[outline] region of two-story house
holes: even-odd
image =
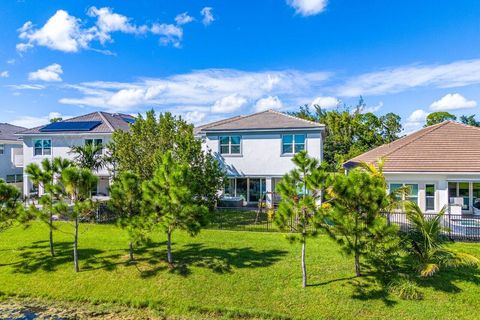
[[[9,183],[17,185],[21,189],[23,178],[23,149],[21,140],[15,134],[26,129],[27,128],[20,127],[4,123],[0,123],[0,178]]]
[[[294,168],[292,157],[302,150],[306,150],[310,156],[322,161],[323,141],[325,129],[324,125],[305,120],[272,110],[261,112],[246,116],[239,116],[211,123],[195,128],[195,135],[203,139],[204,149],[212,152],[226,171],[228,180],[222,193],[226,197],[242,198],[246,204],[255,204],[265,195],[267,204],[271,205],[275,200],[275,186],[284,175]]]
[[[59,157],[73,160],[74,156],[71,151],[71,146],[81,146],[87,144],[107,145],[110,141],[114,130],[129,130],[129,125],[135,121],[133,116],[122,114],[115,114],[104,112],[95,112],[92,113],[26,130],[19,133],[23,140],[23,151],[25,168],[31,163],[39,164],[45,159],[51,159]],[[112,173],[110,168],[106,167],[98,170],[96,174],[99,178],[97,189],[96,191],[97,195],[107,195]],[[24,173],[23,186],[24,194],[28,195],[32,192],[33,185],[27,174]]]

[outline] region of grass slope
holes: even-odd
[[[127,234],[112,225],[82,225],[80,235],[80,274],[73,273],[71,242],[73,228],[67,223],[58,223],[59,229],[55,234],[57,257],[49,257],[47,229],[42,223],[35,223],[27,230],[17,227],[0,234],[0,291],[7,295],[16,295],[64,301],[107,303],[160,310],[161,314],[176,317],[214,318],[345,319],[452,319],[473,319],[480,313],[480,274],[478,270],[445,271],[429,280],[422,282],[425,301],[403,301],[389,295],[370,278],[355,279],[353,259],[341,255],[336,245],[324,235],[307,243],[307,263],[310,287],[305,290],[301,289],[301,274],[299,264],[300,245],[291,245],[277,233],[264,233],[205,230],[195,239],[181,232],[173,233],[173,253],[178,265],[170,270],[165,262],[164,236],[160,234],[153,239],[153,243],[138,251],[139,263],[127,266]],[[453,244],[454,248],[480,256],[480,244]]]

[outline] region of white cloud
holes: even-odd
[[[37,80],[48,82],[59,82],[63,80],[60,76],[63,72],[61,65],[54,63],[42,69],[40,69],[34,72],[30,72],[28,76],[28,79],[32,81],[39,81]]]
[[[9,59],[5,62],[8,62],[6,63],[11,65],[15,64],[16,60],[12,58],[13,59]]]
[[[364,74],[348,79],[346,83],[336,88],[336,93],[340,96],[353,97],[363,95],[381,95],[400,92],[413,88],[428,86],[442,88],[458,87],[480,83],[480,59],[474,60],[463,60],[441,65],[420,65],[402,66]]]
[[[255,112],[259,112],[271,109],[280,109],[284,106],[283,105],[282,101],[280,100],[278,96],[268,96],[268,97],[257,100],[256,104],[255,105]]]
[[[162,24],[154,23],[150,31],[155,34],[160,35],[160,43],[163,45],[167,45],[171,44],[175,47],[179,48],[181,46],[181,42],[183,35],[183,30],[181,27],[171,24]]]
[[[337,107],[340,103],[340,102],[337,98],[328,96],[318,96],[320,97],[316,97],[311,103],[312,106],[318,105],[320,107],[326,109],[333,108]]]
[[[204,120],[207,115],[207,113],[206,112],[196,111],[189,111],[191,112],[187,112],[183,117],[184,118],[186,122],[196,125],[200,124]]]
[[[75,17],[70,15],[64,10],[58,10],[46,23],[44,26],[39,29],[35,28],[31,21],[26,22],[19,30],[19,38],[28,42],[17,44],[17,51],[25,51],[31,48],[35,45],[47,47],[51,49],[67,52],[76,52],[83,48],[87,48],[89,42],[93,39],[94,35],[91,32],[81,29],[80,24],[80,20]]]
[[[211,111],[214,113],[229,113],[237,111],[246,105],[248,101],[243,97],[238,94],[234,94],[232,95],[226,96],[216,101],[212,107]]]
[[[417,109],[410,114],[403,126],[404,132],[406,134],[410,134],[420,129],[425,125],[426,119],[429,114],[429,113],[424,110],[420,109]]]
[[[444,96],[440,99],[434,102],[430,105],[430,109],[436,111],[443,111],[463,109],[473,108],[477,106],[477,102],[473,100],[468,100],[464,97],[457,93],[452,94],[448,94]]]
[[[382,101],[377,104],[372,106],[367,106],[361,109],[360,112],[363,113],[374,113],[378,111],[383,107],[384,103]]]
[[[202,22],[206,26],[211,24],[215,19],[212,12],[213,10],[213,8],[209,7],[204,7],[200,12],[202,16],[203,17]]]
[[[144,25],[139,27],[136,26],[130,23],[131,19],[123,15],[113,12],[111,8],[107,7],[99,8],[99,9],[93,6],[88,9],[87,14],[91,17],[96,17],[97,19],[96,25],[98,29],[96,32],[96,36],[102,44],[107,41],[111,41],[110,33],[114,32],[133,33],[144,33],[148,31],[148,27]]]
[[[8,78],[9,76],[9,71],[3,71],[1,72],[0,73],[0,77],[3,78]]]
[[[198,111],[210,114],[212,110],[212,106],[216,105],[215,112],[230,112],[238,106],[233,101],[251,101],[256,102],[267,97],[277,97],[282,104],[294,107],[298,106],[298,97],[308,97],[310,101],[320,85],[330,78],[330,73],[320,72],[303,72],[294,70],[250,72],[228,69],[207,69],[160,78],[147,78],[131,83],[95,81],[65,86],[70,91],[70,95],[62,98],[58,101],[63,104],[96,107],[115,112],[136,112],[144,108],[157,107],[163,110],[181,112]],[[237,108],[256,107],[246,103]],[[225,103],[231,101],[229,108],[225,108]]]
[[[46,88],[44,85],[34,84],[19,84],[17,85],[10,85],[6,86],[8,87],[15,90],[42,90]]]
[[[175,21],[177,24],[178,25],[182,25],[187,24],[194,21],[194,19],[192,16],[188,15],[188,12],[184,12],[184,13],[179,14],[175,17]]]
[[[322,12],[326,9],[327,4],[327,0],[287,0],[288,5],[289,5],[294,8],[297,14],[301,14],[303,16],[309,16],[318,14]]]
[[[175,18],[177,25],[160,23],[155,23],[150,27],[146,25],[136,25],[131,22],[132,18],[113,12],[112,8],[106,7],[98,8],[93,6],[88,9],[87,14],[88,17],[95,19],[95,23],[89,26],[86,22],[76,17],[71,15],[65,10],[59,10],[41,27],[36,27],[31,21],[27,21],[22,27],[18,29],[20,42],[16,46],[17,51],[21,53],[27,51],[36,46],[41,46],[65,52],[77,52],[84,49],[100,52],[106,54],[112,54],[109,50],[96,49],[91,47],[92,42],[97,41],[103,45],[107,42],[112,42],[112,33],[117,32],[129,34],[144,34],[149,33],[161,35],[160,43],[164,45],[171,44],[176,47],[180,47],[180,42],[183,36],[183,29],[179,26],[193,21],[193,18],[186,13],[180,14]],[[204,16],[204,20],[213,19],[211,12],[207,10],[206,14],[211,16]]]
[[[49,115],[37,117],[31,116],[23,116],[12,121],[10,121],[11,124],[27,128],[32,128],[44,125],[49,123],[51,119],[58,118],[67,119],[72,117],[70,116],[65,116],[58,112],[50,112]]]

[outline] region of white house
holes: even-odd
[[[16,184],[21,189],[23,178],[23,150],[22,143],[19,138],[15,133],[25,130],[25,128],[4,123],[0,123],[0,179],[2,179],[8,183]]]
[[[115,114],[104,112],[95,112],[92,113],[54,123],[23,131],[18,134],[23,140],[23,146],[24,164],[26,168],[31,163],[39,164],[45,159],[51,159],[58,157],[69,159],[73,159],[74,155],[70,151],[72,146],[81,146],[89,143],[105,145],[110,142],[112,135],[115,130],[129,130],[129,126],[134,120],[133,116],[122,114]],[[103,168],[96,172],[99,179],[96,193],[99,195],[107,195],[111,176],[111,172],[107,168]],[[27,174],[24,172],[23,186],[24,194],[30,194],[33,186]]]
[[[343,165],[347,169],[354,167],[362,161],[374,163],[381,158],[385,159],[384,172],[390,190],[406,185],[410,186],[410,195],[406,197],[416,202],[425,213],[437,212],[444,206],[449,206],[451,214],[480,214],[480,128],[464,125],[456,122],[448,121],[425,128],[391,143],[376,148],[348,161]]]
[[[239,116],[211,123],[195,128],[195,134],[203,139],[204,149],[212,152],[225,169],[228,176],[228,181],[223,192],[224,197],[242,198],[245,203],[256,204],[265,194],[267,203],[271,204],[274,200],[276,183],[287,173],[295,167],[291,160],[294,154],[302,150],[306,150],[310,156],[322,160],[324,125],[294,117],[277,111],[270,110],[246,116]]]

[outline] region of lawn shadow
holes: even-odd
[[[50,254],[48,241],[36,241],[28,246],[24,246],[19,248],[20,253],[18,255],[21,260],[8,264],[13,268],[15,273],[33,273],[39,270],[48,271],[54,271],[64,264],[71,264],[73,269],[73,242],[54,242],[55,255],[53,258]],[[84,248],[79,247],[78,254],[80,265],[80,271],[86,271],[100,269],[113,270],[118,265],[122,263],[117,260],[123,255],[118,253],[107,255],[102,255],[106,252],[98,249]]]
[[[192,267],[206,268],[218,274],[232,273],[234,268],[254,268],[267,267],[273,264],[282,258],[288,252],[280,250],[255,250],[249,247],[224,249],[205,247],[203,244],[196,243],[183,246],[180,250],[173,250],[172,253],[174,261],[174,266],[169,266],[160,262],[165,262],[166,254],[166,249],[156,251],[150,250],[151,247],[143,249],[143,256],[139,260],[151,265],[151,267],[144,270],[139,269],[142,277],[150,277],[155,276],[158,272],[169,269],[171,273],[177,274],[186,277],[192,273]]]
[[[341,282],[343,281],[348,282],[348,281],[356,278],[356,276],[350,276],[352,277],[347,277],[334,279],[318,283],[313,284],[309,284],[306,286],[310,287],[313,287],[324,286],[332,283]]]
[[[416,282],[418,286],[426,288],[431,288],[437,291],[448,293],[459,293],[463,291],[456,283],[463,282],[469,282],[474,284],[480,287],[480,269],[477,267],[464,267],[454,268],[446,268],[442,269],[431,277],[427,278],[418,278]]]

